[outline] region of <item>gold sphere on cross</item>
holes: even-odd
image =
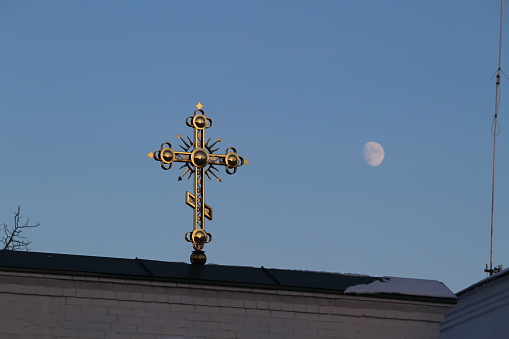
[[[192,234],[192,239],[194,244],[195,243],[202,247],[207,241],[207,237],[208,239],[207,233],[202,229],[195,229]]]
[[[172,163],[174,159],[174,155],[173,151],[169,148],[166,148],[161,151],[161,160],[166,163]]]
[[[237,167],[238,166],[240,162],[239,157],[237,154],[233,153],[229,153],[226,157],[226,165],[231,168]]]
[[[207,124],[207,120],[204,115],[203,115],[199,114],[201,115],[196,115],[193,119],[193,123],[195,127],[199,129],[203,129],[205,128]]]
[[[197,167],[205,167],[207,164],[209,159],[209,155],[205,149],[199,148],[197,148],[192,152],[191,156],[191,160],[193,164]]]

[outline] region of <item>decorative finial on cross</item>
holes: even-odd
[[[186,204],[192,207],[194,211],[193,231],[186,232],[185,238],[188,242],[192,242],[194,250],[191,256],[191,263],[195,265],[204,265],[206,261],[206,256],[203,250],[204,245],[212,240],[212,235],[205,231],[205,218],[212,220],[212,208],[205,203],[205,175],[210,180],[212,175],[221,183],[221,179],[215,174],[218,170],[216,166],[224,166],[227,174],[235,174],[239,166],[246,165],[250,162],[238,155],[236,149],[232,147],[227,148],[225,154],[214,154],[219,148],[213,148],[221,139],[210,143],[210,138],[205,142],[205,130],[213,125],[212,119],[205,116],[202,104],[198,103],[195,113],[186,119],[186,125],[194,129],[194,141],[187,137],[187,141],[177,134],[177,136],[183,144],[178,146],[184,151],[174,151],[170,143],[166,142],[161,145],[161,149],[147,154],[150,158],[159,161],[162,169],[167,170],[171,168],[173,163],[179,162],[184,164],[179,168],[186,168],[180,177],[179,181],[187,175],[188,180],[194,173],[194,195],[186,191]]]

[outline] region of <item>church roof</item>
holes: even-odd
[[[177,282],[191,284],[195,284],[283,290],[336,294],[357,295],[379,298],[379,297],[445,303],[456,303],[456,296],[441,282],[430,280],[367,276],[335,273],[264,268],[218,265],[210,264],[198,267],[186,263],[176,262],[167,262],[135,258],[129,259],[47,253],[12,251],[0,251],[0,271],[18,271],[32,273],[59,274],[155,281]]]

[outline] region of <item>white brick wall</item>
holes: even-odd
[[[21,338],[47,339],[52,338],[144,339],[209,338],[380,338],[439,338],[439,326],[451,305],[398,300],[273,290],[257,290],[241,288],[88,277],[0,272],[0,339]]]
[[[441,338],[446,339],[462,339],[477,338],[506,339],[509,335],[509,326],[507,321],[509,314],[509,278],[508,271],[504,271],[489,278],[465,293],[460,294],[457,305],[446,314],[444,323],[441,326]]]

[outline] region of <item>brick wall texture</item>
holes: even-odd
[[[161,282],[14,272],[0,272],[0,339],[23,338],[43,339],[56,338],[137,339],[244,338],[407,338],[439,338],[439,326],[451,305],[401,300],[300,292]]]

